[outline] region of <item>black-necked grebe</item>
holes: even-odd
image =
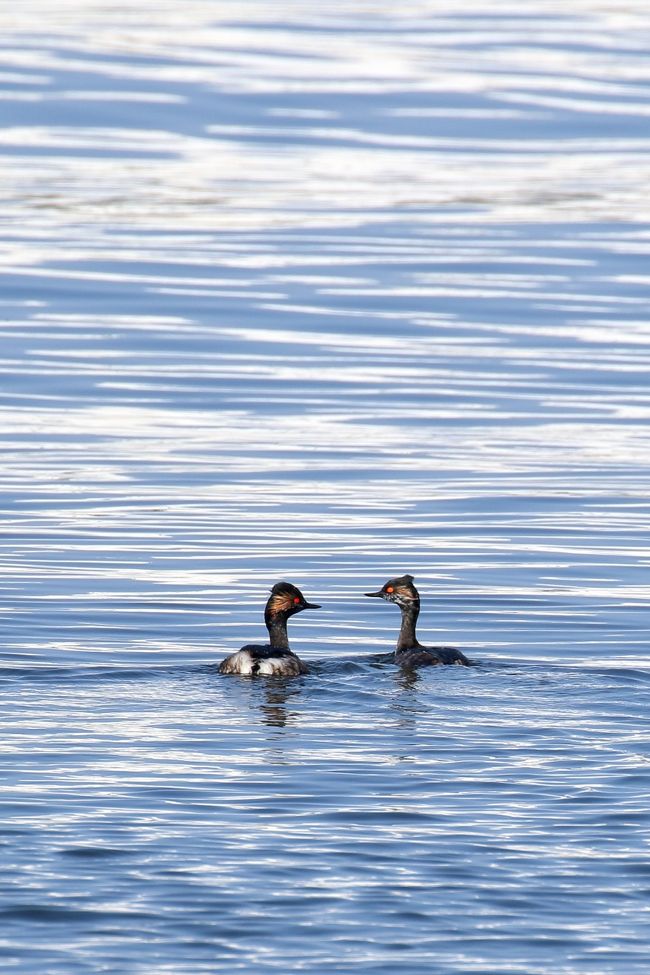
[[[308,667],[288,648],[287,623],[289,617],[305,609],[318,609],[319,605],[307,602],[298,588],[287,582],[280,582],[274,585],[266,605],[264,617],[269,634],[269,643],[264,645],[247,645],[221,662],[218,672],[225,674],[280,676],[288,677],[308,673]]]
[[[443,664],[455,664],[467,666],[471,663],[460,650],[449,647],[426,647],[419,643],[416,634],[416,624],[420,610],[420,599],[418,591],[413,583],[413,576],[406,574],[404,576],[391,579],[377,592],[365,593],[366,596],[382,598],[399,606],[402,615],[401,626],[395,652],[395,662],[401,667],[411,669],[416,667]]]

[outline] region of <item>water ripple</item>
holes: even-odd
[[[647,746],[650,359],[647,5],[500,1],[368,3],[216,5],[208,0],[127,4],[27,1],[10,12],[0,52],[2,325],[0,356],[2,735],[3,966],[10,972],[61,975],[302,971],[421,975],[645,975],[647,968]],[[292,622],[292,641],[311,671],[297,680],[238,680],[218,675],[218,660],[265,633],[261,612],[270,586],[284,577],[324,607]],[[408,570],[421,588],[421,639],[462,648],[477,666],[403,673],[393,663],[398,611],[361,594]]]

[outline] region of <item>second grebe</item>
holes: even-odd
[[[443,664],[455,664],[467,666],[471,663],[460,650],[450,647],[426,647],[419,643],[416,634],[416,624],[420,610],[420,599],[418,591],[414,585],[412,575],[406,574],[404,576],[391,579],[377,592],[365,593],[366,596],[380,598],[398,605],[402,613],[401,626],[395,652],[395,661],[399,666],[409,669],[424,666]]]

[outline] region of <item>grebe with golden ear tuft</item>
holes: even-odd
[[[308,672],[308,668],[289,647],[287,631],[287,622],[290,617],[306,609],[319,609],[319,605],[307,602],[299,589],[288,582],[280,582],[274,585],[266,605],[264,617],[269,636],[269,643],[262,645],[247,645],[221,662],[219,669],[220,674],[235,674],[249,676],[297,676]]]

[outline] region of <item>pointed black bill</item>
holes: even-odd
[[[317,609],[322,608],[321,605],[312,603],[306,601],[302,604],[302,608],[313,609]]]
[[[384,594],[382,590],[378,590],[380,591],[368,593],[364,593],[365,596],[370,597],[375,597],[382,598]]]

